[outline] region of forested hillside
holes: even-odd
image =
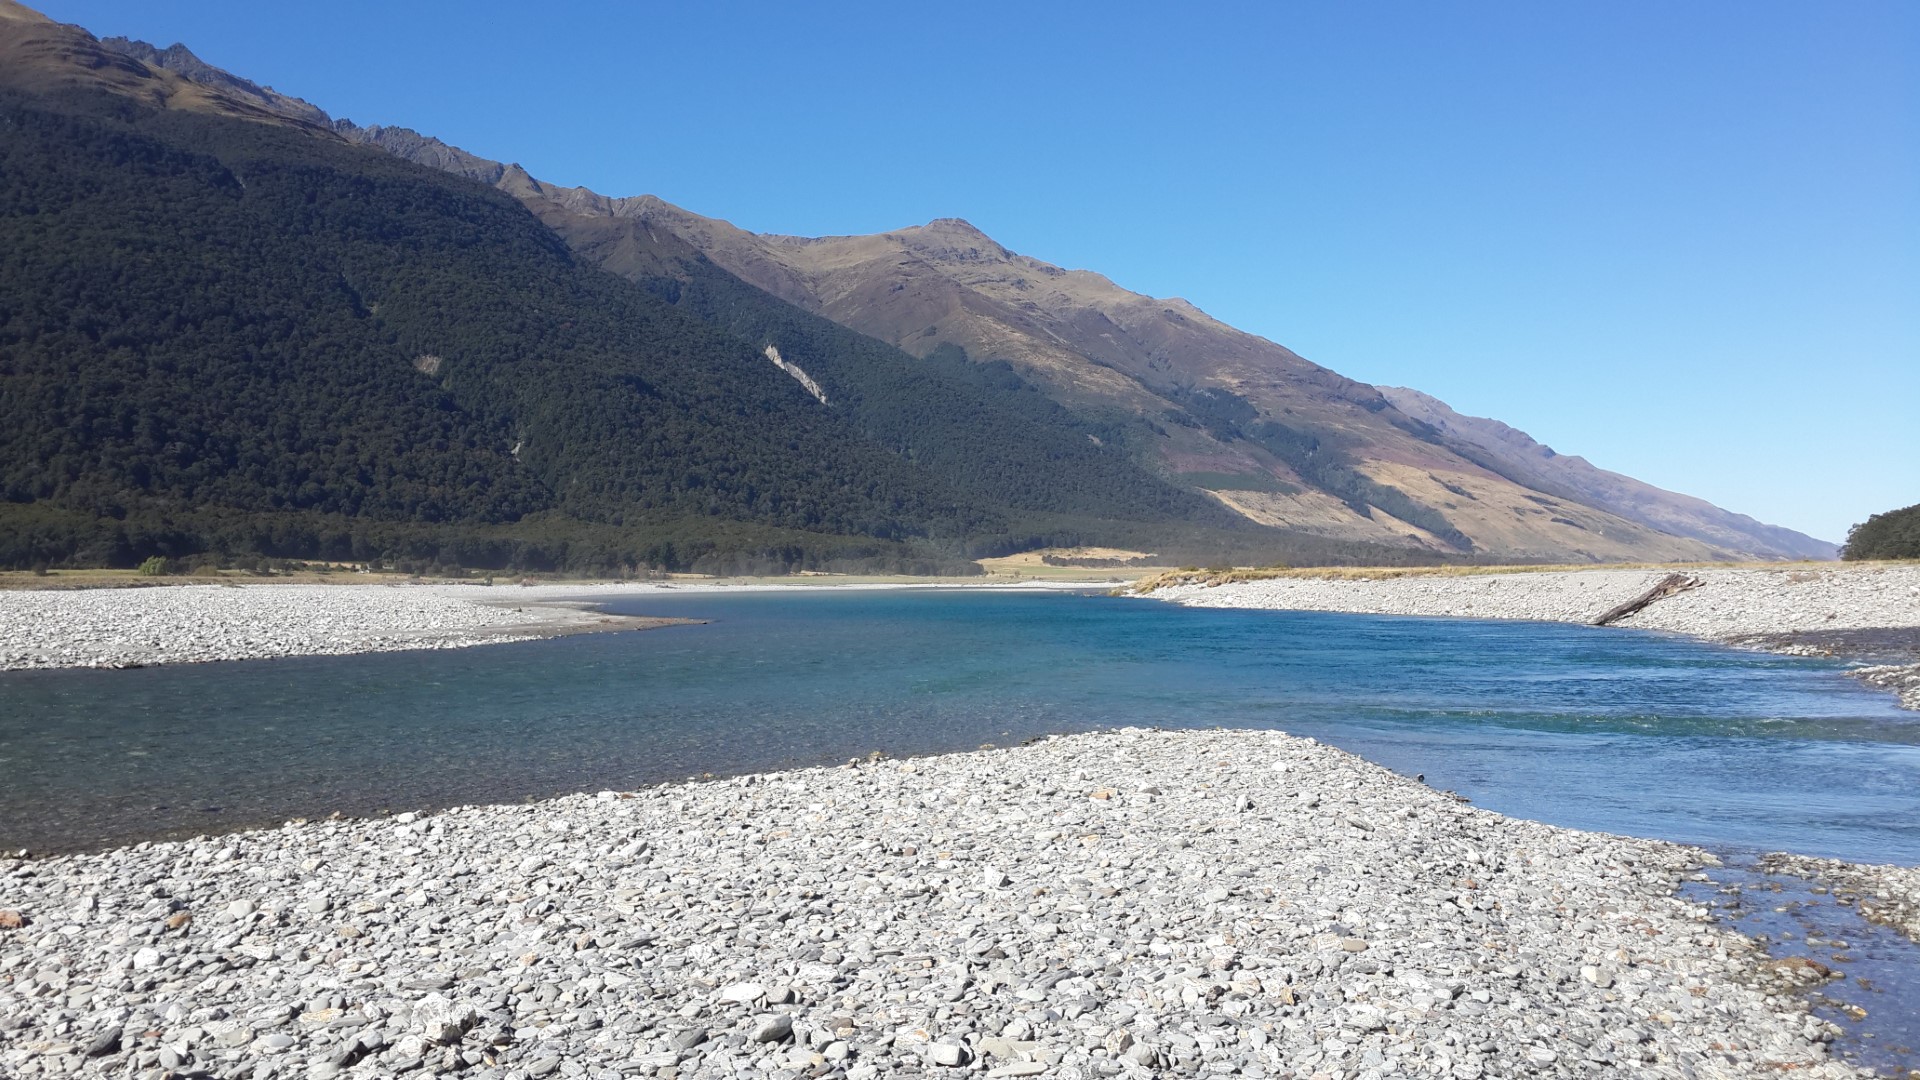
[[[1841,557],[1850,560],[1891,559],[1920,559],[1920,504],[1875,515],[1851,529]]]
[[[955,346],[919,358],[775,298],[666,238],[615,228],[624,253],[610,267],[681,309],[749,342],[770,345],[816,380],[864,435],[986,502],[1036,514],[1237,528],[1245,523],[1212,501],[1151,474],[1135,460],[1136,442],[1152,433],[1134,417],[1065,409],[1005,362],[975,363]],[[577,225],[593,226],[560,209],[530,201],[554,230],[578,247]]]
[[[579,258],[520,203],[481,185],[301,128],[183,110],[160,111],[94,91],[0,94],[0,465],[0,564],[119,564],[207,550],[353,559],[401,557],[472,566],[785,570],[852,566],[951,571],[969,569],[968,558],[1050,543],[1105,543],[1153,549],[1183,561],[1399,561],[1418,556],[1254,526],[1144,470],[1133,456],[1138,422],[1066,411],[1003,364],[976,365],[954,349],[921,360],[770,298],[694,254],[632,284]],[[765,356],[769,344],[826,388],[825,404]]]
[[[361,148],[263,124],[147,108],[89,93],[51,99],[6,93],[0,105],[0,359],[0,489],[7,505],[6,562],[124,559],[234,541],[236,529],[285,554],[365,555],[373,544],[443,549],[472,529],[466,561],[567,562],[565,519],[628,533],[620,561],[671,563],[646,535],[730,534],[735,546],[776,550],[792,563],[851,554],[952,562],[968,540],[1005,533],[1004,519],[859,437],[746,344],[603,272],[579,265],[557,238],[506,196]],[[61,523],[114,521],[118,537]],[[736,522],[732,529],[689,530],[687,522]],[[797,540],[855,536],[875,543]]]

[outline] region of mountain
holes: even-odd
[[[1875,515],[1851,530],[1842,555],[1849,560],[1901,559],[1920,559],[1920,504]]]
[[[1010,365],[1076,413],[1100,415],[1161,472],[1253,522],[1326,538],[1504,558],[1599,561],[1717,559],[1736,552],[1688,537],[1670,535],[1602,509],[1536,492],[1461,454],[1431,429],[1400,413],[1378,390],[1313,364],[1282,347],[1219,323],[1184,301],[1161,301],[1125,291],[1098,274],[1063,269],[1011,253],[963,221],[949,219],[877,236],[810,239],[753,234],[647,196],[620,198],[542,183],[520,167],[481,159],[409,130],[335,123],[343,136],[498,187],[529,206],[579,253],[635,281],[659,281],[704,261],[782,299],[929,361],[955,355]]]
[[[388,555],[476,565],[786,569],[842,565],[961,570],[967,558],[1049,543],[1138,543],[1189,557],[1396,559],[1399,554],[1256,527],[1145,469],[1106,423],[1062,408],[1010,368],[952,357],[921,361],[759,292],[695,255],[647,289],[581,259],[522,204],[482,184],[344,139],[314,107],[206,66],[186,48],[103,41],[5,2],[0,20],[0,256],[0,562],[110,562],[215,549],[348,558]]]
[[[1827,560],[1838,557],[1838,546],[1785,528],[1763,524],[1750,517],[1726,511],[1703,500],[1665,490],[1621,474],[1597,468],[1583,458],[1559,454],[1520,431],[1496,420],[1461,415],[1439,400],[1411,388],[1380,387],[1382,394],[1401,412],[1432,427],[1461,452],[1491,470],[1538,491],[1599,508],[1671,535],[1690,537],[1724,549],[1763,558]]]
[[[491,191],[337,141],[223,116],[148,109],[81,91],[60,100],[0,97],[0,356],[0,491],[13,515],[44,529],[56,509],[115,524],[128,560],[142,544],[193,549],[236,531],[269,537],[243,547],[306,555],[375,554],[397,534],[438,553],[463,531],[547,550],[522,562],[565,563],[568,543],[617,529],[625,563],[678,563],[654,542],[725,531],[709,524],[745,525],[748,545],[792,549],[790,562],[849,547],[830,538],[867,538],[861,552],[957,556],[960,541],[1005,531],[1000,516],[861,438],[750,346],[577,259],[519,205]],[[483,565],[511,560],[476,539],[445,559]],[[86,552],[51,550],[31,556],[82,560]]]
[[[927,567],[958,565],[965,542],[1006,533],[1002,515],[868,441],[751,346],[578,259],[519,204],[487,188],[353,145],[299,116],[289,120],[225,85],[196,92],[173,74],[103,48],[89,36],[9,7],[0,10],[0,121],[0,478],[0,556],[9,561],[129,561],[149,552],[174,555],[211,547],[333,557],[404,554],[476,565],[688,565],[708,553],[789,567],[856,558]]]
[[[39,141],[8,175],[23,246],[0,261],[20,287],[29,342],[75,301],[111,306],[99,280],[58,264],[60,245],[109,265],[121,251],[152,249],[134,268],[112,266],[153,325],[115,347],[66,340],[67,362],[123,422],[112,433],[57,393],[58,349],[42,345],[32,403],[44,411],[0,457],[64,453],[66,485],[13,477],[0,515],[22,520],[22,505],[97,521],[237,515],[347,515],[362,543],[427,543],[400,524],[479,529],[494,556],[538,533],[544,552],[643,561],[636,538],[673,536],[709,554],[755,547],[783,566],[858,549],[876,557],[947,559],[1061,542],[1146,547],[1183,560],[1717,559],[1758,549],[1667,532],[1558,488],[1536,489],[1476,444],[1406,414],[1384,395],[1176,301],[1134,295],[1101,276],[1015,255],[957,218],[870,237],[759,236],[646,196],[620,199],[553,185],[405,129],[333,122],[319,108],[203,63],[186,48],[93,37],[0,0],[0,79]],[[170,460],[179,439],[127,456],[125,416],[149,427],[183,409],[280,431],[259,404],[285,390],[299,403],[291,440],[260,446],[238,482],[239,454]],[[263,344],[235,326],[227,369],[201,380],[245,402],[183,396],[179,364],[214,364],[156,321],[167,305],[191,322],[210,299],[241,325],[272,311],[282,290],[311,304]],[[320,295],[330,276],[365,328],[338,361],[283,363],[268,387],[248,345],[290,352],[310,335],[353,336]],[[141,160],[186,155],[185,175],[231,178],[244,214],[176,176],[142,194]],[[373,354],[397,347],[443,395],[432,416]],[[339,420],[361,425],[318,471],[286,468]],[[351,365],[377,376],[379,417],[341,406]],[[367,478],[343,466],[372,435],[404,469]],[[430,445],[462,462],[431,464],[394,433],[434,429],[429,420],[455,426]],[[88,154],[96,167],[133,171],[70,206],[46,194],[87,189]],[[197,217],[254,258],[222,266]],[[302,184],[340,193],[330,217],[294,200]],[[550,278],[555,289],[514,295],[520,274]]]
[[[325,130],[325,115],[306,103],[259,87],[200,62],[180,45],[164,52],[123,38],[100,41],[79,28],[62,24],[11,0],[0,0],[0,79],[9,87],[43,95],[79,90],[104,92],[157,108],[212,114],[265,122],[304,126],[317,133]]]

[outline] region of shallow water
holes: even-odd
[[[631,595],[608,603],[611,611],[711,619],[711,624],[458,650],[105,671],[20,672],[0,675],[0,847],[55,851],[311,816],[494,801],[842,760],[878,749],[896,755],[1011,744],[1039,734],[1123,725],[1276,727],[1336,744],[1507,813],[1581,828],[1876,862],[1920,863],[1920,718],[1847,678],[1836,663],[1723,649],[1676,637],[1565,625],[1201,609],[1075,593],[949,591]]]
[[[1773,959],[1801,958],[1821,964],[1835,975],[1831,980],[1809,988],[1806,994],[1815,1015],[1839,1025],[1842,1033],[1833,1046],[1841,1059],[1890,1077],[1920,1076],[1920,945],[1889,927],[1868,921],[1852,904],[1812,882],[1790,875],[1765,873],[1737,855],[1708,873],[1712,881],[1687,886],[1682,895],[1713,908],[1718,920],[1761,942]]]

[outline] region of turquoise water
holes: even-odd
[[[1859,860],[1920,863],[1920,716],[1855,683],[1829,662],[1734,651],[1652,634],[1561,625],[1195,609],[1086,594],[898,591],[663,595],[613,600],[610,611],[713,619],[711,624],[460,650],[106,671],[23,672],[0,675],[0,847],[60,850],[308,817],[484,802],[842,760],[877,749],[900,755],[1015,743],[1038,734],[1125,725],[1273,727],[1320,738],[1504,812],[1566,825],[1734,847],[1785,850]]]

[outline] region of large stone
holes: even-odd
[[[478,1021],[478,1012],[471,1004],[451,1000],[438,993],[433,993],[422,999],[413,1009],[414,1025],[421,1037],[432,1043],[449,1045],[459,1041]]]
[[[792,1036],[793,1028],[793,1018],[786,1014],[772,1014],[760,1018],[753,1027],[749,1038],[756,1043],[770,1043],[783,1041]]]

